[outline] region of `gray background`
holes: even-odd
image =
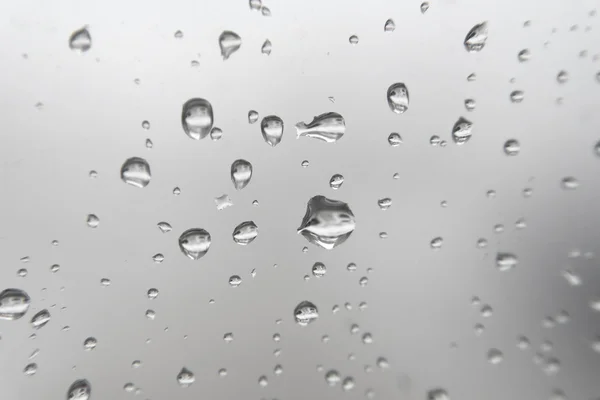
[[[122,385],[132,381],[148,399],[317,398],[363,398],[370,387],[379,399],[424,399],[429,388],[444,387],[454,400],[546,399],[559,388],[572,400],[600,397],[600,355],[590,345],[600,332],[600,315],[589,307],[590,300],[600,295],[598,180],[599,160],[592,148],[600,136],[598,65],[598,17],[588,16],[599,1],[433,0],[427,14],[420,14],[420,1],[303,1],[265,0],[272,17],[250,10],[246,1],[41,1],[4,1],[0,6],[1,113],[0,154],[1,286],[25,289],[33,299],[28,315],[17,321],[0,321],[0,384],[3,399],[65,398],[70,383],[82,377],[92,382],[92,399],[129,398]],[[356,216],[357,228],[349,240],[331,252],[315,247],[296,233],[309,198],[318,194],[347,202]],[[194,96],[211,101],[222,140],[190,141],[180,126],[181,105]],[[346,135],[335,145],[295,136],[294,124],[332,110],[345,116]],[[207,255],[196,262],[183,257],[176,242],[181,232],[195,227],[207,229],[214,240]],[[127,185],[119,179],[120,164],[133,155],[149,160],[154,178],[144,190]],[[248,125],[247,111],[278,115],[286,122],[282,143],[273,149],[262,140],[259,123]],[[410,107],[402,116],[389,111],[385,91],[394,82],[405,82],[410,92]],[[246,189],[236,192],[229,178],[230,164],[241,157],[254,165],[254,176]],[[489,39],[481,53],[466,53],[462,41],[473,24],[489,22]],[[532,360],[544,340],[550,340],[562,368],[550,377]],[[261,233],[250,246],[237,246],[230,237],[235,225],[247,220],[255,221]],[[320,318],[305,328],[293,323],[293,309],[302,299],[316,303]],[[224,29],[241,35],[243,46],[224,63],[216,40]],[[68,49],[69,34],[87,24],[93,40],[92,48],[82,56]],[[462,147],[451,143],[450,131],[460,115],[474,122],[472,139]],[[355,379],[356,387],[349,393],[326,385],[323,373],[332,368]],[[499,272],[494,266],[496,250],[517,253],[520,265],[510,272]],[[31,340],[29,319],[40,309],[49,308],[53,319]],[[196,383],[180,389],[175,377],[183,366],[196,373]],[[518,138],[523,149],[517,157],[505,157],[501,146],[509,138]],[[568,311],[572,319],[551,329],[542,326],[544,317]],[[39,348],[37,375],[28,378],[22,372],[33,349]],[[326,277],[303,279],[317,260],[328,266]],[[582,286],[571,287],[560,273],[569,268],[582,277]],[[213,198],[228,193],[235,206],[217,212]],[[470,301],[476,295],[495,310],[488,319]],[[505,360],[497,366],[486,362],[488,349],[500,348]],[[564,176],[575,176],[581,184],[574,192],[560,189]],[[345,184],[335,192],[327,184],[334,173],[344,174]],[[405,143],[395,149],[386,144],[390,132],[400,132]],[[515,346],[521,333],[530,338],[532,347],[524,352]],[[430,146],[429,137],[435,133],[450,143],[444,148]],[[84,352],[83,342],[89,335],[99,339],[95,351]],[[524,102],[512,105],[508,96],[512,90],[524,90]],[[532,51],[531,61],[519,64],[516,54],[525,47]],[[101,218],[97,230],[85,226],[88,212]],[[374,365],[378,356],[387,357],[391,367],[383,372]],[[444,238],[442,250],[430,250],[429,241],[438,235]],[[163,235],[155,225],[161,220],[171,223],[174,231]],[[376,199],[392,197],[392,208],[381,212]],[[467,113],[463,104],[465,98],[476,98],[477,110]],[[569,82],[559,86],[555,75],[563,69],[569,72]],[[227,283],[232,274],[241,275],[243,283],[234,290]],[[266,38],[274,44],[269,57],[259,51]],[[395,33],[382,31],[387,18],[395,19]],[[472,326],[484,322],[486,331],[477,338]],[[373,333],[373,345],[360,342],[363,332]],[[161,291],[154,301],[145,296],[151,286]],[[488,249],[475,248],[479,237],[489,239]],[[269,385],[263,389],[257,382],[260,375],[268,375]],[[515,221],[524,216],[527,228],[515,230]],[[144,317],[148,307],[157,311],[154,322]],[[165,262],[155,265],[152,255],[163,252]],[[353,322],[361,326],[360,335],[349,334]],[[30,271],[25,279],[15,274],[22,266]],[[225,332],[234,332],[233,343],[222,341]],[[284,366],[282,376],[272,374],[276,363]],[[356,47],[347,42],[351,34],[360,36]],[[356,273],[345,270],[350,261],[359,265]],[[575,248],[588,257],[568,258]],[[370,278],[366,288],[357,284],[362,275]],[[526,186],[534,189],[530,199],[521,194]],[[503,233],[492,232],[497,223],[506,225]],[[110,278],[113,285],[103,288],[99,279]],[[55,275],[48,269],[56,262],[62,267]],[[154,149],[145,149],[145,138],[152,138]],[[130,367],[136,358],[144,363],[138,370]],[[152,123],[149,132],[141,128],[143,119]],[[478,75],[475,83],[465,80],[472,71]],[[228,377],[218,377],[219,368],[228,368]],[[100,173],[97,179],[87,177],[92,168]],[[278,344],[271,339],[276,331],[283,337]],[[489,189],[497,190],[496,198],[485,197]]]

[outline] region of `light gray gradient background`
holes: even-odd
[[[424,16],[419,1],[265,0],[272,17],[250,10],[247,1],[4,1],[0,6],[1,113],[0,154],[1,288],[24,288],[33,299],[28,315],[17,321],[0,321],[0,391],[4,399],[64,399],[70,383],[83,377],[92,383],[92,399],[254,399],[363,398],[370,387],[379,399],[424,399],[429,388],[444,387],[455,400],[547,399],[559,388],[572,400],[600,397],[600,355],[590,345],[600,332],[600,315],[588,303],[600,293],[598,259],[568,258],[569,251],[600,253],[599,167],[593,148],[600,135],[600,85],[595,78],[600,40],[598,18],[588,16],[599,1],[434,0]],[[349,203],[358,225],[350,240],[330,252],[316,247],[296,233],[309,198],[318,194]],[[196,96],[211,101],[223,139],[194,141],[185,136],[180,121],[182,103]],[[295,136],[294,124],[330,110],[344,115],[348,129],[336,145]],[[196,262],[183,257],[176,241],[181,232],[196,227],[210,231],[213,242],[207,255]],[[286,123],[282,143],[271,149],[260,136],[260,122],[248,125],[247,111],[279,115]],[[127,185],[118,178],[122,162],[135,155],[149,160],[153,178],[144,190]],[[403,81],[410,91],[410,107],[403,116],[390,112],[385,97],[388,86]],[[544,340],[550,340],[562,367],[556,376],[548,376],[532,360]],[[252,162],[255,174],[246,189],[235,191],[229,177],[230,164],[240,157]],[[462,41],[472,26],[483,21],[489,22],[489,39],[481,53],[466,53]],[[237,246],[230,237],[235,225],[253,219],[261,232],[250,246]],[[302,299],[316,303],[320,318],[305,328],[293,323],[293,309]],[[225,62],[220,55],[217,36],[229,29],[242,36],[243,46]],[[451,142],[450,131],[460,115],[474,122],[472,140],[460,147]],[[68,49],[69,34],[88,24],[93,47],[82,56]],[[325,383],[324,372],[332,368],[357,381],[351,393]],[[511,251],[520,257],[517,269],[501,273],[493,266],[496,251]],[[52,320],[31,340],[29,319],[42,308],[50,308]],[[542,326],[543,319],[566,309],[572,320],[549,329]],[[520,140],[523,149],[517,157],[505,157],[501,146],[510,137]],[[175,375],[185,366],[197,375],[194,385],[180,388]],[[22,372],[33,349],[39,348],[37,375],[28,378]],[[494,308],[493,316],[484,319],[470,301],[475,295]],[[317,260],[327,265],[326,277],[303,279]],[[567,267],[582,277],[582,286],[572,288],[560,273]],[[564,176],[575,176],[581,184],[576,191],[561,190],[560,181]],[[491,366],[485,358],[490,347],[502,350],[504,362]],[[213,198],[227,193],[235,206],[218,212]],[[334,192],[327,183],[335,172],[345,175],[343,187]],[[386,142],[390,132],[400,132],[405,143],[394,149]],[[517,349],[517,335],[527,335],[533,344],[527,352]],[[84,352],[83,341],[91,335],[99,341],[95,351]],[[511,104],[509,93],[521,89],[526,95],[522,104]],[[390,210],[380,211],[376,201],[384,196],[394,199]],[[101,218],[97,230],[85,226],[88,212]],[[445,148],[430,146],[429,137],[436,134],[449,143]],[[439,235],[445,239],[441,251],[430,250],[429,241]],[[161,220],[171,223],[174,231],[163,235],[155,225]],[[532,60],[519,64],[517,52],[529,47]],[[391,367],[383,372],[374,363],[379,356],[387,357]],[[555,75],[563,69],[569,72],[569,82],[559,86]],[[261,54],[261,45],[267,37],[273,44],[271,56]],[[234,289],[227,283],[233,273],[242,276],[242,285]],[[137,396],[122,389],[130,381],[144,392]],[[476,98],[477,110],[466,113],[464,99]],[[386,19],[394,18],[396,32],[384,33]],[[477,322],[485,324],[485,332],[478,338],[472,329]],[[374,344],[361,343],[363,332],[372,332]],[[489,239],[488,249],[475,248],[479,237]],[[155,286],[161,293],[150,301],[145,292]],[[154,322],[144,318],[148,307],[157,311]],[[528,226],[516,231],[515,221],[523,216]],[[165,262],[155,265],[152,255],[163,252]],[[270,384],[262,389],[256,381],[267,374]],[[359,335],[349,334],[353,322],[362,327]],[[25,279],[15,274],[22,266],[30,271]],[[282,376],[272,374],[276,363],[284,366]],[[347,41],[353,33],[361,39],[355,47]],[[223,342],[225,332],[234,332],[234,342]],[[359,265],[356,273],[345,270],[350,261]],[[506,225],[502,234],[492,232],[497,223]],[[521,194],[526,186],[534,190],[530,199]],[[370,278],[367,287],[358,286],[362,275]],[[110,278],[113,285],[103,288],[99,279]],[[145,138],[152,138],[154,149],[145,149]],[[136,358],[144,363],[138,370],[130,367]],[[228,377],[219,378],[218,369],[227,367]],[[141,121],[150,120],[151,130],[142,130]],[[472,71],[478,75],[475,83],[465,80]],[[56,262],[62,267],[57,274],[48,269]],[[89,170],[98,170],[98,179],[89,179]],[[278,344],[271,339],[276,331],[283,337]],[[497,190],[496,198],[485,197],[489,189]]]

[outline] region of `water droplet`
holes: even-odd
[[[314,138],[329,143],[336,143],[345,133],[346,127],[344,118],[340,114],[333,112],[329,112],[314,117],[312,121],[308,124],[300,122],[295,125],[297,132],[297,138],[304,137]]]
[[[518,262],[518,258],[514,254],[510,253],[505,253],[499,252],[496,256],[496,266],[498,270],[504,272],[513,269],[517,266]]]
[[[171,231],[172,229],[171,225],[169,223],[165,222],[159,222],[157,225],[157,226],[162,233],[167,233]]]
[[[227,369],[223,368],[222,368],[218,370],[218,373],[219,377],[226,377],[227,375]]]
[[[120,172],[122,181],[128,184],[139,188],[143,188],[149,184],[151,179],[151,173],[149,164],[145,159],[137,157],[133,157],[126,160],[123,164]]]
[[[206,137],[210,132],[213,126],[214,118],[213,109],[211,103],[204,99],[200,98],[194,98],[187,101],[183,106],[181,119],[183,129],[187,136],[195,140],[200,140]]]
[[[248,122],[249,124],[253,124],[258,121],[259,116],[258,112],[254,110],[250,110],[248,113]]]
[[[390,208],[392,204],[392,199],[390,198],[382,198],[377,201],[379,208],[384,211]]]
[[[208,231],[198,228],[192,228],[183,232],[179,238],[179,246],[182,252],[189,258],[193,260],[197,260],[203,257],[209,250],[211,243],[211,236]]]
[[[281,118],[275,115],[271,115],[263,118],[261,122],[261,130],[264,141],[271,146],[274,147],[279,144],[282,138],[283,133],[284,129],[284,124]]]
[[[152,288],[147,291],[147,297],[150,299],[156,299],[159,294],[159,293],[158,289],[154,288]]]
[[[242,280],[240,276],[236,275],[232,275],[229,279],[229,285],[232,287],[238,287],[242,282]]]
[[[24,316],[28,310],[30,305],[30,298],[24,290],[8,288],[0,293],[0,319],[9,320],[17,320]]]
[[[193,373],[189,370],[184,367],[181,370],[176,377],[177,381],[181,387],[186,388],[193,384],[195,380],[195,377]]]
[[[183,32],[179,30],[178,30],[174,33],[174,37],[177,39],[179,39],[183,38]]]
[[[23,373],[27,376],[31,376],[36,374],[37,370],[37,364],[35,363],[29,363],[31,364],[27,364],[23,371]]]
[[[330,250],[346,241],[350,236],[354,230],[356,225],[354,215],[347,204],[341,201],[329,199],[319,195],[310,199],[307,204],[307,208],[300,227],[297,232],[303,235],[309,242],[324,248]]]
[[[365,287],[368,283],[368,278],[366,277],[361,277],[359,280],[359,284],[361,287]]]
[[[50,313],[47,309],[43,309],[35,314],[32,318],[31,320],[31,324],[33,328],[38,329],[42,328],[44,326],[50,321],[51,317]]]
[[[213,127],[210,132],[210,136],[211,140],[216,141],[220,140],[222,138],[223,132],[219,127]]]
[[[224,31],[219,37],[219,44],[223,60],[227,60],[231,55],[239,49],[242,43],[240,36],[235,33],[231,31]]]
[[[510,139],[505,142],[504,147],[504,151],[506,155],[510,156],[514,156],[519,154],[520,150],[520,143],[515,139]]]
[[[265,6],[264,5],[261,9],[261,12],[263,16],[267,17],[271,16],[271,12],[269,8]]]
[[[409,102],[409,93],[407,88],[404,83],[394,83],[388,88],[387,93],[387,100],[389,107],[394,113],[401,114],[408,110]]]
[[[476,101],[473,99],[466,99],[464,102],[465,107],[467,111],[472,111],[475,109],[476,105]]]
[[[330,179],[329,183],[330,187],[334,190],[336,190],[340,188],[344,182],[344,177],[340,174],[334,174]]]
[[[233,206],[233,203],[227,194],[223,194],[222,196],[217,197],[214,199],[217,209],[218,210],[222,210],[229,207]]]
[[[367,333],[369,332],[365,333],[364,333],[362,337],[362,342],[365,344],[371,344],[373,343],[373,339],[371,333]]]
[[[600,354],[600,337],[598,337],[592,341],[591,346],[593,350],[594,351]]]
[[[566,400],[568,399],[566,395],[563,390],[558,389],[554,389],[552,392],[550,397],[549,400]]]
[[[83,344],[84,348],[84,350],[89,351],[93,350],[96,348],[97,344],[97,339],[93,337],[89,337],[87,338],[86,338]]]
[[[88,227],[93,228],[97,228],[100,222],[99,218],[95,215],[93,214],[89,214],[87,217],[86,224],[87,222]]]
[[[579,184],[578,180],[574,177],[566,177],[562,179],[561,184],[562,188],[566,190],[574,190],[578,188]]]
[[[162,263],[164,260],[164,255],[160,253],[157,253],[152,257],[154,262],[157,263]]]
[[[123,390],[128,393],[132,393],[136,389],[134,384],[130,382],[128,382],[123,386]]]
[[[325,379],[328,385],[333,386],[337,385],[341,380],[339,373],[335,370],[329,370],[325,375]]]
[[[295,307],[294,312],[294,316],[295,320],[299,325],[304,326],[308,325],[314,321],[318,318],[318,310],[316,306],[312,303],[308,301],[302,301]]]
[[[83,378],[72,383],[67,392],[67,400],[89,400],[91,395],[91,386],[89,382]]]
[[[467,34],[464,41],[464,46],[468,52],[478,52],[482,50],[485,45],[488,35],[487,21],[482,23],[475,25]]]
[[[352,390],[355,386],[355,383],[353,378],[351,377],[347,377],[343,380],[342,385],[342,387],[344,391],[348,391]]]
[[[260,376],[258,380],[259,386],[264,387],[266,387],[268,384],[268,380],[266,376],[262,375],[263,376]]]
[[[467,81],[470,82],[476,81],[476,75],[475,73],[471,73],[471,74],[467,76]]]
[[[353,35],[349,37],[349,43],[353,45],[354,45],[358,44],[359,40],[358,36],[354,35]]]
[[[240,245],[247,245],[254,241],[258,235],[258,228],[256,224],[252,221],[246,221],[236,226],[232,234],[234,242]]]
[[[492,307],[486,304],[486,305],[483,306],[480,311],[482,317],[487,318],[491,317],[493,313],[493,311]]]
[[[562,273],[563,276],[571,286],[579,286],[582,284],[582,280],[580,276],[576,274],[572,271],[567,269],[568,270],[563,270]]]
[[[199,61],[196,60],[192,60],[190,63],[191,67],[196,68],[200,66],[200,65]]]
[[[28,273],[28,270],[24,268],[22,268],[17,271],[17,275],[20,277],[26,277]]]
[[[356,271],[357,267],[355,263],[349,263],[347,266],[347,270],[351,272]]]
[[[487,356],[488,362],[494,365],[496,365],[502,362],[503,360],[503,354],[500,350],[493,348],[488,351]]]
[[[511,102],[516,103],[518,103],[517,104],[522,102],[524,98],[524,92],[520,90],[516,90],[510,93],[510,98]]]
[[[233,341],[233,333],[229,332],[224,334],[223,338],[225,342],[229,343]]]
[[[232,163],[231,168],[231,179],[236,189],[240,190],[246,187],[249,183],[251,179],[253,171],[252,163],[242,159],[238,159]]]
[[[395,147],[400,146],[398,145],[402,144],[402,139],[399,133],[391,133],[388,137],[388,142],[390,146]]]
[[[569,78],[568,72],[561,70],[557,75],[556,79],[559,84],[563,84],[567,82]]]
[[[92,169],[89,173],[89,177],[93,179],[97,178],[98,174],[97,171],[93,170]]]
[[[466,119],[461,116],[454,125],[452,132],[452,139],[457,145],[461,145],[467,142],[471,138],[472,132],[472,123]]]
[[[150,121],[144,120],[142,123],[142,128],[146,130],[149,130],[151,126],[149,122]]]
[[[485,327],[483,324],[479,323],[476,323],[474,327],[474,331],[477,336],[481,336],[483,334]]]
[[[525,350],[529,348],[530,344],[530,343],[529,339],[525,336],[519,336],[517,339],[517,347],[521,350]]]
[[[422,14],[425,14],[428,10],[430,6],[429,2],[423,2],[422,4],[421,2],[420,9]]]
[[[326,267],[323,263],[319,262],[317,262],[313,265],[312,269],[312,273],[315,277],[319,278],[325,276],[325,275],[327,271]]]
[[[438,146],[440,143],[440,137],[438,135],[434,135],[430,137],[430,141],[429,141],[432,146]]]
[[[443,244],[443,238],[441,237],[436,237],[431,240],[430,245],[431,248],[436,250],[441,248]]]
[[[518,60],[521,62],[525,62],[530,60],[531,56],[530,50],[528,49],[522,49],[518,54]]]
[[[388,19],[385,23],[384,28],[384,32],[393,32],[395,29],[396,28],[395,23],[393,19]]]
[[[547,359],[543,367],[544,372],[548,375],[554,375],[558,373],[560,369],[560,361],[556,358],[552,357]]]
[[[154,310],[150,309],[147,309],[145,313],[146,318],[150,320],[154,320],[156,317],[156,312]]]
[[[79,53],[83,53],[87,51],[91,48],[92,42],[91,36],[86,26],[73,32],[69,39],[69,47],[73,50]]]
[[[450,396],[446,390],[439,388],[438,388],[428,391],[427,396],[427,400],[450,400]]]
[[[279,333],[275,333],[272,337],[275,342],[279,342],[281,339],[281,335]]]
[[[301,162],[301,166],[304,168],[307,168],[309,166],[309,162],[308,160],[304,160]]]
[[[262,5],[262,0],[249,0],[249,5],[251,10],[255,10],[258,11],[261,9]]]
[[[261,48],[262,55],[263,54],[270,55],[272,50],[272,44],[269,39],[266,39]]]
[[[522,193],[523,195],[523,197],[527,198],[531,197],[533,190],[532,188],[524,188]]]

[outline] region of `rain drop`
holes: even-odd
[[[493,348],[488,351],[487,356],[488,362],[493,365],[497,365],[503,361],[503,354],[500,350]]]
[[[520,90],[516,90],[510,93],[510,101],[517,104],[522,102],[524,98],[524,92]]]
[[[312,273],[315,277],[319,278],[325,276],[325,275],[327,271],[326,267],[323,263],[319,262],[317,262],[313,265],[312,269]]]
[[[325,375],[325,379],[328,385],[333,386],[337,385],[341,380],[339,373],[335,370],[329,370]]]
[[[358,36],[354,35],[353,35],[349,37],[349,43],[353,45],[354,45],[358,44],[359,40]]]
[[[402,139],[399,133],[391,133],[388,137],[388,144],[393,147],[398,147],[401,143],[402,145]]]
[[[409,102],[409,95],[407,87],[404,83],[394,83],[388,88],[387,93],[387,100],[389,107],[394,113],[401,114],[408,110]]]
[[[91,395],[91,386],[89,382],[83,378],[72,383],[67,392],[67,400],[89,400]]]
[[[510,253],[505,253],[499,252],[496,256],[496,266],[498,270],[504,272],[513,269],[517,266],[518,262],[518,258],[514,254]]]
[[[182,252],[189,258],[193,260],[197,260],[203,257],[209,250],[211,243],[211,236],[208,231],[198,228],[192,228],[182,233],[179,239],[179,246]]]
[[[235,33],[231,31],[223,31],[219,37],[219,44],[223,60],[227,60],[231,55],[239,49],[242,43],[240,36]]]
[[[38,329],[42,328],[44,326],[50,321],[51,317],[50,313],[47,309],[43,309],[35,314],[32,318],[31,320],[31,324],[33,328]]]
[[[468,52],[478,52],[482,50],[485,45],[488,35],[487,22],[483,22],[474,26],[467,34],[464,41],[464,46]]]
[[[294,310],[294,316],[296,323],[302,326],[306,326],[314,321],[318,318],[318,310],[316,306],[312,303],[308,301],[303,301],[297,305]]]
[[[341,201],[329,199],[321,195],[312,197],[308,202],[305,215],[297,232],[305,237],[309,242],[324,248],[330,250],[346,241],[350,236],[354,230],[356,225],[354,215],[347,204]]]
[[[150,183],[151,177],[151,173],[149,164],[145,159],[137,157],[133,157],[126,160],[123,164],[120,172],[122,181],[130,185],[140,188],[144,188]]]
[[[279,144],[282,138],[284,127],[284,123],[280,117],[273,115],[269,115],[271,116],[264,117],[261,122],[261,130],[264,141],[271,146],[274,147]]]
[[[93,337],[89,337],[87,338],[86,338],[83,344],[84,348],[84,350],[89,351],[93,350],[96,348],[97,344],[97,339]]]
[[[214,121],[213,109],[211,104],[207,100],[200,98],[194,98],[187,101],[183,106],[181,119],[183,129],[187,136],[195,140],[200,140],[206,137],[211,131]]]
[[[86,224],[87,222],[88,227],[93,228],[97,228],[100,222],[99,218],[95,215],[93,214],[89,214],[87,217]]]
[[[385,23],[384,28],[384,32],[393,32],[395,29],[396,28],[395,23],[393,19],[388,19]]]
[[[578,180],[574,177],[566,177],[562,179],[561,184],[562,188],[566,190],[574,190],[578,188],[579,184]]]
[[[254,110],[250,110],[249,112],[248,110],[248,122],[249,124],[253,124],[258,121],[259,116],[258,112]]]
[[[27,364],[23,371],[23,373],[27,376],[31,376],[36,374],[37,370],[37,364],[35,363],[29,363],[31,364]]]
[[[330,187],[334,190],[336,190],[340,188],[344,182],[344,177],[340,174],[334,174],[330,179],[329,183]]]
[[[79,53],[83,53],[87,51],[91,48],[92,42],[91,36],[86,26],[82,28],[77,30],[72,33],[69,39],[69,47],[73,50]]]
[[[464,102],[465,107],[467,111],[472,111],[475,109],[476,105],[476,101],[473,99],[466,99]]]
[[[242,280],[240,276],[236,275],[232,275],[229,279],[229,285],[234,288],[239,286],[242,282]]]
[[[504,147],[504,151],[506,155],[511,156],[515,156],[519,154],[520,150],[520,142],[515,139],[510,139],[505,142]]]
[[[314,138],[329,143],[336,143],[345,133],[346,127],[344,118],[340,114],[333,112],[329,112],[314,117],[312,121],[308,124],[300,122],[295,125],[297,132],[297,138],[304,137]]]
[[[567,82],[569,78],[568,72],[561,70],[557,75],[556,79],[559,84],[563,84]]]
[[[530,50],[528,49],[522,49],[518,54],[518,60],[521,62],[526,62],[530,60],[531,56]]]
[[[235,243],[242,245],[247,245],[254,241],[258,235],[258,228],[256,224],[252,221],[246,221],[236,226],[232,234],[233,239]]]
[[[181,387],[186,388],[193,384],[195,380],[195,377],[193,373],[189,370],[184,367],[181,370],[177,375],[176,380],[177,378],[177,381]]]
[[[262,54],[269,55],[271,54],[272,46],[270,40],[266,39],[261,48],[261,50]]]
[[[247,161],[242,159],[238,159],[232,163],[231,168],[231,179],[236,189],[240,190],[246,187],[250,181],[252,176],[253,170],[252,164]]]
[[[9,320],[17,320],[24,316],[28,310],[30,305],[30,298],[27,293],[19,289],[8,288],[0,293],[0,319]]]
[[[452,139],[457,145],[461,145],[467,142],[471,138],[472,132],[472,123],[466,119],[461,116],[454,125],[452,132]]]
[[[165,222],[159,222],[157,225],[157,226],[162,233],[167,233],[171,231],[172,229],[171,225],[169,223]]]

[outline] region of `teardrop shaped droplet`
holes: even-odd
[[[89,400],[91,395],[91,384],[85,379],[79,379],[72,383],[67,392],[67,400]]]
[[[336,190],[340,188],[344,182],[344,178],[343,175],[339,174],[334,174],[330,179],[329,183],[331,188],[334,190]]]
[[[211,236],[208,231],[198,228],[192,228],[182,233],[179,239],[179,246],[182,252],[189,258],[193,260],[197,260],[203,257],[209,250],[211,243]]]
[[[195,377],[193,373],[189,370],[184,367],[181,370],[178,374],[176,379],[180,386],[186,388],[193,384],[195,381]]]
[[[223,31],[219,37],[219,44],[223,60],[227,60],[230,56],[232,54],[238,50],[241,47],[242,41],[239,35],[231,31]]]
[[[275,115],[271,115],[263,118],[261,122],[261,130],[264,141],[271,146],[274,147],[281,142],[284,129],[284,124],[281,118]]]
[[[138,157],[133,157],[126,160],[121,167],[121,177],[122,181],[130,185],[140,188],[144,188],[150,183],[151,177],[151,173],[149,164],[145,159]]]
[[[231,179],[236,189],[240,190],[246,187],[249,183],[251,179],[253,172],[253,168],[251,163],[247,161],[242,159],[238,159],[232,163],[231,170]]]
[[[272,44],[269,39],[266,39],[261,48],[261,50],[262,54],[269,55],[271,54],[272,48]]]
[[[452,132],[452,139],[457,145],[461,145],[467,142],[471,138],[472,132],[472,123],[466,119],[461,116],[454,125]]]
[[[31,324],[35,329],[39,329],[46,325],[50,320],[51,316],[49,311],[47,309],[43,309],[34,315],[31,320]]]
[[[387,93],[387,100],[389,107],[394,113],[401,114],[407,111],[409,104],[409,93],[407,88],[404,83],[394,83],[388,88]]]
[[[482,23],[475,25],[467,34],[464,41],[464,46],[468,52],[477,52],[481,51],[484,47],[488,36],[488,31],[487,22],[482,22]]]
[[[258,228],[256,224],[252,221],[246,221],[236,226],[232,234],[234,242],[241,245],[247,245],[254,241],[258,235]]]
[[[315,321],[318,317],[318,310],[316,306],[312,303],[308,301],[303,301],[298,304],[294,310],[294,317],[296,322],[301,326],[305,326]]]
[[[195,140],[200,140],[206,137],[210,132],[213,126],[214,121],[214,117],[212,105],[207,100],[200,98],[194,98],[187,101],[182,108],[182,116],[181,118],[183,129],[187,136]]]
[[[515,139],[510,139],[505,142],[504,147],[504,151],[506,155],[511,156],[515,156],[519,154],[520,150],[520,143]]]
[[[498,270],[503,272],[512,269],[516,267],[518,263],[518,259],[515,255],[511,253],[507,253],[499,252],[496,256],[496,266]]]
[[[394,31],[396,27],[395,23],[393,19],[388,19],[385,23],[384,28],[384,32],[392,32]]]
[[[0,292],[0,319],[9,320],[17,320],[24,316],[28,310],[30,305],[30,298],[24,290],[10,288]]]
[[[330,250],[346,241],[350,236],[356,227],[354,215],[347,204],[341,201],[329,199],[323,196],[319,195],[310,199],[307,204],[307,209],[298,232],[304,236],[309,242],[324,248]]]
[[[346,127],[344,118],[340,114],[333,112],[328,112],[315,117],[308,125],[303,122],[300,122],[295,125],[297,132],[297,138],[306,137],[318,139],[330,143],[335,143],[344,135]]]
[[[87,51],[91,48],[92,42],[91,36],[86,26],[73,32],[69,39],[69,47],[76,52],[83,53]]]

